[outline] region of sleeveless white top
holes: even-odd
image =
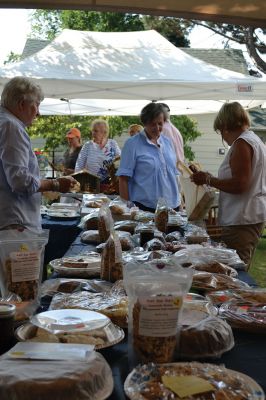
[[[241,194],[232,194],[220,191],[219,204],[218,221],[221,226],[238,225],[246,225],[260,223],[266,221],[266,146],[254,132],[246,130],[233,143],[219,169],[218,176],[219,179],[227,179],[232,177],[231,169],[229,164],[231,155],[236,141],[241,138],[251,145],[253,149],[252,170],[251,185],[248,191]]]

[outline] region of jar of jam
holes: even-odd
[[[12,346],[14,342],[14,319],[16,308],[16,306],[12,304],[8,303],[1,303],[0,301],[0,327],[1,331],[0,340],[0,354],[2,354],[9,350]]]

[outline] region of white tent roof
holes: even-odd
[[[192,57],[173,45],[156,31],[126,32],[97,32],[64,30],[52,43],[36,54],[18,63],[8,65],[0,69],[0,86],[4,85],[6,81],[15,76],[22,75],[38,80],[42,87],[47,98],[56,99],[64,98],[78,104],[79,99],[143,100],[148,101],[155,100],[159,101],[184,100],[228,100],[233,99],[240,100],[265,100],[266,80],[249,76],[219,68]],[[103,108],[108,109],[108,101]]]
[[[118,115],[122,116],[129,115],[139,115],[141,110],[150,100],[124,100],[102,99],[98,99],[94,100],[90,99],[75,99],[71,100],[63,99],[59,100],[55,99],[47,98],[41,103],[40,110],[41,115],[67,115],[71,114],[76,115],[102,116],[113,115]],[[163,100],[170,108],[172,115],[182,115],[214,113],[218,112],[222,105],[226,101],[210,100]],[[262,101],[250,100],[238,100],[243,106],[248,109],[260,106]]]

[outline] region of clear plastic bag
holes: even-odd
[[[97,244],[101,243],[99,232],[98,230],[90,230],[82,232],[80,238],[81,238],[81,242],[89,244]]]
[[[160,363],[172,361],[175,353],[178,341],[178,333],[180,328],[179,321],[182,309],[183,299],[190,287],[192,279],[192,272],[177,265],[173,257],[168,259],[156,260],[144,263],[127,263],[124,267],[124,283],[129,299],[129,346],[133,363],[140,362],[158,362]]]
[[[98,230],[99,216],[99,211],[95,211],[93,212],[88,214],[83,217],[80,222],[78,226],[80,228],[86,230]]]
[[[101,279],[108,280],[106,281],[114,282],[123,278],[122,250],[121,244],[116,231],[112,231],[107,241],[102,253],[101,262]]]
[[[109,205],[110,211],[111,209],[112,214],[116,215],[120,215],[131,212],[127,206],[127,202],[119,197],[117,197],[111,201]]]
[[[99,213],[99,219],[98,226],[100,241],[102,242],[106,242],[109,237],[110,234],[113,229],[114,225],[114,223],[111,212],[108,206],[106,205],[105,205],[100,208]]]
[[[214,358],[220,357],[223,353],[232,349],[234,345],[234,339],[231,327],[227,322],[217,317],[211,316],[193,325],[182,327],[180,335],[180,356],[185,359]]]
[[[33,313],[39,304],[39,288],[42,276],[44,251],[46,243],[48,242],[49,231],[45,230],[38,233],[34,233],[28,230],[21,231],[15,230],[0,231],[0,287],[3,298],[12,297],[15,303],[18,304],[17,311],[17,318],[24,319]]]
[[[162,198],[159,198],[157,204],[154,218],[156,227],[159,231],[166,233],[167,231],[168,220],[168,216],[169,212],[168,211],[168,207],[166,199]]]

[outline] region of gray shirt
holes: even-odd
[[[25,126],[22,122],[11,113],[3,107],[0,107],[0,207],[0,229],[13,224],[17,224],[22,225],[32,230],[37,230],[41,229],[41,218],[40,213],[41,193],[37,192],[40,186],[40,177],[37,159],[31,147],[31,143],[30,138],[26,131]]]

